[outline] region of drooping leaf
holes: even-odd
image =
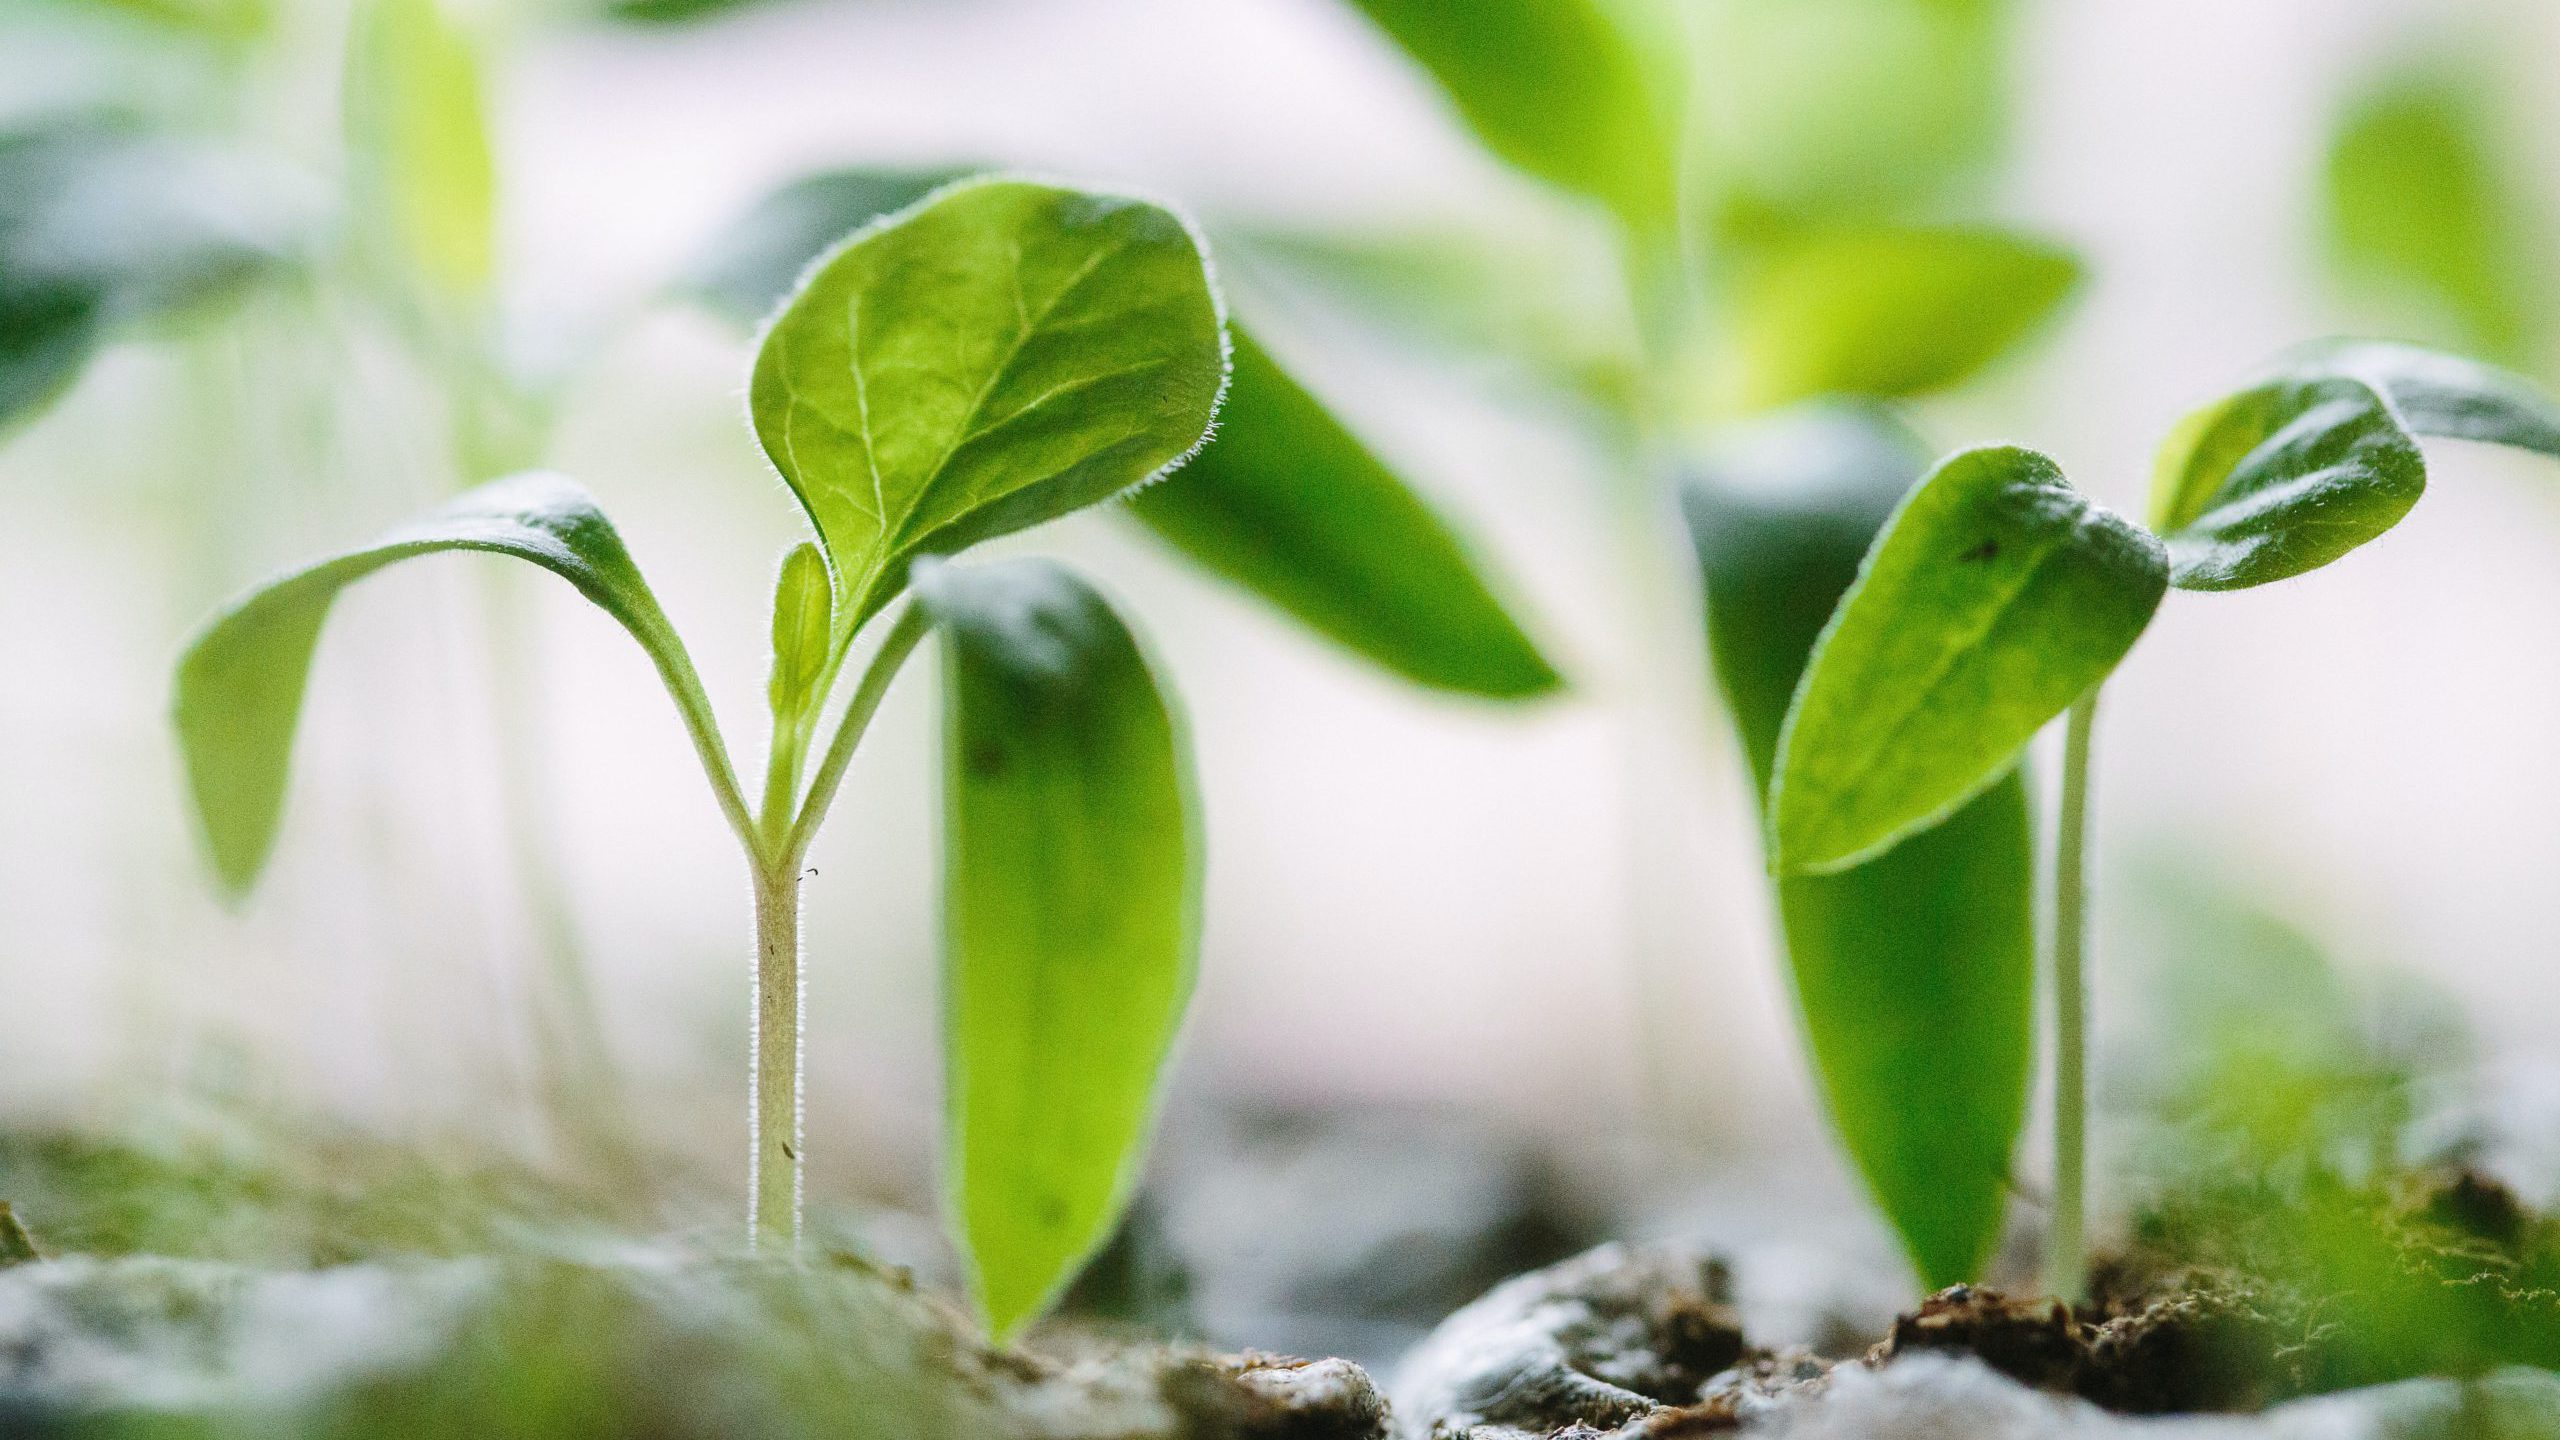
[[[1234,334],[1233,375],[1218,434],[1183,471],[1133,497],[1134,515],[1201,565],[1274,601],[1310,627],[1388,670],[1424,685],[1494,698],[1523,698],[1554,692],[1561,679],[1498,598],[1469,550],[1438,516],[1241,329]]]
[[[2560,407],[2541,386],[2521,375],[2459,356],[2408,344],[2363,340],[2328,340],[2301,347],[2280,361],[2280,373],[2305,375],[2344,374],[2362,381],[2382,394],[2408,430],[2415,435],[2497,444],[2560,458]]]
[[[677,287],[738,322],[753,324],[768,316],[796,286],[812,262],[864,226],[911,205],[944,186],[975,172],[977,167],[850,167],[812,173],[769,193],[722,230],[699,254]]]
[[[33,415],[75,381],[96,346],[114,335],[215,302],[284,264],[301,221],[274,175],[233,156],[93,115],[65,115],[0,132],[0,427]]]
[[[2534,355],[2545,332],[2549,239],[2518,181],[2523,168],[2502,152],[2489,77],[2432,57],[2387,75],[2355,98],[2343,113],[2326,165],[2325,218],[2329,256],[2344,281],[2382,300],[2408,303],[2445,337],[2503,360],[2520,362]]]
[[[1601,0],[1475,0],[1460,6],[1437,0],[1354,0],[1355,4],[1436,81],[1460,116],[1493,153],[1531,175],[1609,205],[1639,228],[1657,225],[1670,217],[1676,198],[1677,131],[1655,67],[1640,43],[1642,30]]]
[[[1929,211],[1997,159],[2009,111],[2011,0],[1693,0],[1688,9],[1696,29],[1697,161],[1690,174],[1721,240],[1747,240],[1801,226],[1882,221]]]
[[[395,260],[422,282],[428,296],[437,304],[475,303],[487,293],[495,273],[496,173],[478,51],[472,38],[436,0],[362,0],[351,33],[346,105],[350,149],[363,203]]]
[[[2325,565],[2390,529],[2416,503],[2426,484],[2421,450],[2379,392],[2358,379],[2332,375],[2272,381],[2213,403],[2180,422],[2162,449],[2155,477],[2154,522],[2168,542],[2174,584],[2193,590],[2231,590],[2280,580]]]
[[[1756,411],[1824,395],[1898,397],[1956,386],[2009,351],[2046,321],[2077,285],[2082,269],[2070,252],[2032,238],[1990,229],[1947,227],[1868,227],[1814,232],[1779,244],[1750,265],[1736,287],[1718,368],[1717,387],[1727,408]]]
[[[2047,457],[2012,446],[1963,451],[1945,460],[1910,494],[1878,539],[1815,649],[1783,730],[1770,804],[1773,868],[1785,876],[1846,869],[1941,821],[2004,774],[2039,729],[2107,677],[2146,627],[2167,588],[2169,562],[2158,540],[2074,490]]]
[[[943,634],[946,675],[946,1038],[949,1193],[983,1315],[1000,1342],[1048,1305],[1110,1232],[1129,1195],[1154,1112],[1157,1085],[1193,988],[1198,932],[1199,840],[1185,735],[1137,642],[1099,594],[1054,564],[1033,560],[980,567],[920,566],[917,591]]]
[[[817,268],[767,331],[754,368],[750,409],[764,449],[806,507],[837,576],[839,644],[901,589],[916,555],[949,553],[1119,495],[1181,461],[1205,436],[1225,382],[1225,343],[1219,307],[1196,238],[1177,216],[1144,202],[998,178],[964,183],[856,238]]]
[[[817,691],[829,660],[832,637],[832,583],[821,555],[814,543],[804,541],[787,553],[777,577],[772,624],[772,662],[768,688],[770,708],[779,722],[802,716],[819,697]]]
[[[2034,1048],[2034,849],[2025,784],[2014,771],[1936,827],[1851,870],[1777,881],[1781,922],[1801,1018],[1829,1111],[1848,1151],[1929,1289],[1978,1279],[2002,1228],[2010,1165],[2027,1104]],[[1881,414],[1845,408],[1790,411],[1719,445],[1683,495],[1706,586],[1708,637],[1717,677],[1761,795],[1774,777],[1780,727],[1815,642],[1878,532],[1927,464],[1917,440]]]
[[[560,475],[536,472],[491,482],[372,543],[271,581],[234,603],[191,640],[177,667],[174,718],[197,818],[216,872],[228,892],[242,895],[254,885],[274,846],[286,792],[292,746],[315,647],[332,603],[343,588],[399,560],[452,551],[483,551],[521,558],[562,577],[618,621],[648,653],[695,732],[697,745],[716,741],[716,727],[688,656],[611,524],[582,487]]]

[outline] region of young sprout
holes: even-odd
[[[1769,800],[1770,854],[1782,878],[1853,873],[1940,825],[2012,771],[2029,741],[2067,710],[2049,936],[2056,1019],[2055,1166],[2046,1282],[2055,1294],[2076,1300],[2085,1288],[2086,1109],[2086,908],[2091,750],[2100,688],[2142,634],[2168,589],[2227,591],[2278,581],[2325,565],[2388,530],[2414,505],[2426,482],[2419,435],[2484,441],[2560,456],[2560,407],[2514,375],[2450,355],[2380,342],[2324,342],[2284,355],[2258,383],[2198,410],[2172,430],[2158,459],[2149,529],[2109,513],[2071,487],[2051,459],[2014,446],[1969,450],[1946,459],[1914,488],[1882,531],[1816,645],[1784,723]]]
[[[749,865],[756,934],[749,1230],[754,1245],[788,1255],[799,1239],[803,1148],[800,893],[808,853],[866,728],[903,662],[929,633],[941,634],[945,691],[945,919],[948,1199],[989,1329],[1007,1337],[1046,1306],[1111,1226],[1126,1198],[1168,1052],[1193,986],[1200,865],[1185,734],[1141,645],[1096,590],[1049,562],[946,563],[969,546],[1124,494],[1180,464],[1204,439],[1226,382],[1221,307],[1193,231],[1162,207],[994,176],[950,187],[857,234],[817,264],[765,331],[750,387],[753,427],[815,531],[781,563],[772,618],[771,737],[761,795],[750,803],[686,650],[606,517],[580,486],[541,472],[501,479],[378,541],[262,586],[216,619],[188,648],[177,673],[176,718],[197,814],[218,876],[235,896],[253,886],[275,843],[301,695],[321,625],[340,589],[398,560],[461,549],[511,555],[561,576],[623,625],[657,666]]]

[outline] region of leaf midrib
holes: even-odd
[[[1017,330],[1004,353],[991,367],[973,399],[953,428],[953,436],[933,465],[922,473],[894,522],[881,515],[878,541],[853,594],[856,613],[904,543],[903,531],[927,495],[935,489],[957,451],[972,437],[987,400],[1033,336],[1062,304],[1106,264],[1130,250],[1138,237],[1126,234],[1107,248],[1095,252],[1025,323],[1018,289],[1021,277],[1018,241],[1012,277],[1016,286]],[[864,390],[862,353],[857,342],[849,345],[849,362],[859,394]]]

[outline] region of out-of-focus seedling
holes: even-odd
[[[1523,357],[1606,417],[1600,433],[1630,472],[1611,502],[1647,657],[1693,637],[1688,579],[1663,566],[1661,488],[1678,483],[1702,567],[1711,657],[1746,756],[1764,792],[1786,703],[1816,631],[1919,463],[1906,439],[1868,410],[1829,411],[1741,434],[1722,433],[1808,399],[1896,400],[1938,393],[1972,381],[2047,329],[2083,274],[2076,257],[2043,237],[1958,217],[1999,146],[2005,0],[1712,0],[1486,0],[1460,8],[1421,0],[1350,0],[1428,76],[1485,149],[1568,200],[1613,260],[1594,300],[1577,287],[1520,287],[1569,294],[1575,311],[1624,315],[1619,354],[1595,358],[1580,344]],[[1789,966],[1816,1072],[1842,1141],[1927,1285],[1978,1279],[2002,1226],[2011,1153],[2031,1078],[2033,868],[2023,781],[1982,793],[1928,842],[1853,874],[1782,879],[1776,896]],[[1685,705],[1685,689],[1642,681]]]
[[[1206,435],[1228,373],[1220,302],[1188,225],[1153,204],[998,177],[954,186],[853,237],[813,269],[766,331],[750,385],[754,428],[815,531],[782,562],[774,607],[770,747],[759,801],[744,791],[685,647],[593,498],[569,479],[536,472],[495,481],[374,543],[263,585],[214,621],[188,648],[177,673],[176,718],[196,810],[219,878],[236,895],[252,887],[274,846],[304,682],[323,621],[340,589],[400,559],[458,550],[512,555],[568,580],[637,639],[667,685],[751,870],[757,943],[749,1234],[784,1253],[798,1241],[802,1174],[800,886],[810,844],[894,675],[928,633],[941,633],[946,690],[946,1022],[949,1200],[990,1330],[1008,1336],[1045,1306],[1107,1232],[1124,1201],[1194,974],[1199,884],[1198,835],[1182,727],[1138,642],[1098,592],[1041,560],[961,567],[944,556],[1130,491],[1180,464]]]
[[[2050,929],[2056,1010],[2056,1156],[2047,1282],[2060,1295],[2084,1289],[2086,1062],[2085,906],[2090,756],[2099,689],[2139,638],[2168,590],[2229,591],[2282,580],[2325,565],[2388,530],[2414,505],[2426,482],[2420,435],[2491,442],[2560,457],[2560,408],[2514,375],[2447,354],[2380,342],[2323,342],[2287,354],[2253,385],[2199,409],[2171,431],[2157,463],[2149,529],[2109,513],[2072,487],[2048,457],[2010,446],[1954,454],[1913,489],[1877,540],[1815,646],[1780,735],[1768,808],[1773,869],[1784,878],[1837,875],[1935,832],[2010,774],[2036,732],[2067,711]],[[1925,1004],[1931,980],[1911,977],[1912,998]]]

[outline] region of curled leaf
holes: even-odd
[[[2281,580],[2325,565],[2385,532],[2405,515],[2425,489],[2425,464],[2417,444],[2382,395],[2361,380],[2335,375],[2273,381],[2214,403],[2183,421],[2163,447],[2155,480],[2154,522],[2167,540],[2175,585],[2193,590],[2231,590]]]
[[[582,487],[557,474],[529,473],[489,483],[372,543],[271,581],[233,604],[191,640],[177,667],[174,717],[196,814],[216,872],[228,892],[242,895],[254,885],[275,844],[287,787],[291,752],[315,647],[335,598],[348,585],[403,559],[455,551],[489,552],[525,560],[562,577],[618,621],[648,653],[688,721],[707,766],[718,753],[716,726],[687,653],[611,524]],[[725,758],[719,758],[714,783],[727,778]]]
[[[2146,627],[2166,590],[2169,564],[2158,540],[2071,488],[2051,459],[2025,449],[1991,446],[1948,457],[1914,489],[1880,535],[1813,652],[1782,732],[1770,802],[1773,868],[1783,875],[1832,873],[1856,865],[1941,821],[2008,771],[2038,730],[2109,675]]]

